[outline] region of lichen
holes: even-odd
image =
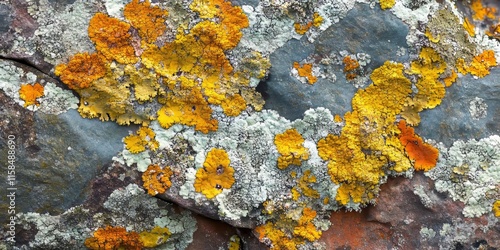
[[[39,83],[36,83],[32,85],[30,84],[22,84],[19,91],[19,95],[21,99],[25,101],[24,107],[30,106],[31,105],[35,105],[39,106],[40,104],[38,100],[36,100],[44,95],[44,86]]]
[[[292,72],[292,74],[296,74],[300,77],[305,78],[308,83],[312,85],[312,84],[316,83],[318,79],[317,77],[312,63],[305,63],[301,66],[299,62],[294,62]]]
[[[277,165],[279,169],[284,169],[291,165],[301,165],[302,160],[307,160],[309,156],[307,149],[303,147],[304,140],[303,138],[296,129],[289,129],[282,133],[275,136],[274,142],[280,155],[278,158]]]
[[[108,226],[105,228],[100,228],[95,232],[94,232],[93,236],[85,240],[85,246],[93,250],[99,250],[104,249],[108,250],[117,249],[125,249],[138,250],[142,249],[143,245],[137,232],[127,232],[125,228],[121,227],[114,227]]]
[[[159,165],[153,164],[148,166],[147,170],[143,173],[142,178],[143,182],[143,187],[147,190],[148,194],[154,196],[158,194],[164,193],[172,184],[170,178],[173,173],[170,167],[167,166],[162,168]]]
[[[159,147],[159,143],[155,139],[155,133],[148,127],[141,127],[136,133],[135,135],[133,134],[126,137],[123,140],[125,144],[125,148],[134,154],[142,152],[146,150],[147,147],[150,150],[155,151]]]
[[[207,153],[206,159],[203,165],[203,168],[198,169],[196,175],[196,179],[194,185],[196,191],[204,194],[208,199],[212,199],[223,191],[223,189],[227,189],[231,188],[235,181],[234,176],[234,168],[229,165],[230,161],[227,153],[222,149],[214,148]]]
[[[435,167],[438,159],[439,151],[434,147],[426,143],[417,135],[416,136],[412,127],[407,126],[405,121],[401,120],[398,125],[401,132],[399,136],[399,139],[404,146],[405,152],[408,156],[413,162],[414,168],[421,171],[427,171]]]

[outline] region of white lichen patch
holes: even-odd
[[[434,1],[423,2],[417,8],[413,9],[410,6],[414,4],[415,1],[411,0],[405,0],[401,1],[396,1],[396,3],[390,10],[392,13],[404,22],[409,25],[409,31],[407,37],[407,43],[410,47],[418,41],[420,41],[418,37],[423,35],[423,33],[417,29],[421,25],[426,24],[433,15],[439,8],[439,4]]]
[[[123,159],[127,165],[127,166],[131,166],[134,164],[136,164],[138,171],[142,172],[146,171],[148,166],[152,163],[149,154],[147,150],[136,154],[132,153],[125,149],[121,152]]]
[[[471,116],[474,120],[478,120],[486,117],[487,115],[487,110],[488,106],[485,102],[484,99],[477,97],[474,98],[474,99],[470,101],[469,111]]]
[[[491,207],[494,201],[500,197],[498,186],[500,186],[500,136],[494,135],[477,141],[473,139],[466,142],[460,140],[455,142],[452,147],[447,149],[443,145],[439,145],[440,153],[437,166],[425,174],[434,180],[437,191],[449,193],[452,199],[463,202],[465,206],[463,213],[465,217],[478,217],[491,211]]]

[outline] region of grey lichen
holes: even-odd
[[[463,211],[464,216],[469,217],[478,217],[491,211],[491,207],[494,200],[499,198],[500,194],[498,188],[500,184],[500,136],[494,135],[477,141],[473,139],[466,142],[460,140],[455,142],[452,147],[448,148],[440,145],[440,154],[437,166],[425,174],[435,181],[435,186],[438,191],[449,193],[452,199],[461,201],[465,203],[465,207]]]

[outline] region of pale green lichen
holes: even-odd
[[[487,213],[491,212],[491,207],[496,198],[500,197],[500,193],[497,187],[500,185],[500,136],[495,135],[481,139],[477,141],[473,139],[468,141],[457,141],[449,148],[440,145],[440,155],[437,166],[432,170],[425,174],[434,180],[436,189],[440,192],[445,192],[449,194],[453,200],[457,200],[465,203],[465,207],[463,211],[464,216],[469,217],[477,217]]]
[[[32,72],[23,69],[14,63],[6,60],[0,60],[0,89],[4,91],[4,93],[15,101],[15,102],[24,107],[24,101],[20,98],[19,91],[22,84],[33,84],[36,82],[40,82],[44,87],[43,96],[37,99],[40,105],[31,105],[27,107],[29,110],[42,112],[48,114],[53,114],[55,115],[63,113],[71,109],[76,109],[79,101],[73,94],[71,91],[60,88],[55,83],[46,81],[45,78],[40,78]]]

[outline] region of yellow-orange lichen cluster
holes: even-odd
[[[96,53],[81,53],[74,56],[65,64],[59,64],[54,71],[66,85],[78,92],[81,97],[80,112],[84,117],[91,118],[97,117],[103,120],[114,120],[121,124],[137,123],[145,125],[151,120],[157,119],[165,129],[177,123],[192,126],[205,133],[216,130],[218,125],[216,120],[212,119],[212,108],[208,105],[220,105],[228,116],[237,116],[251,104],[257,111],[263,107],[262,97],[249,84],[251,78],[262,78],[270,66],[269,62],[258,53],[254,53],[243,59],[235,70],[225,53],[238,44],[242,36],[241,29],[248,27],[248,19],[239,6],[234,6],[226,0],[193,1],[189,7],[202,19],[188,30],[186,24],[179,24],[174,41],[166,41],[166,32],[172,32],[165,23],[169,13],[147,1],[134,0],[124,7],[124,21],[98,12],[90,21],[88,32],[96,47]],[[148,102],[157,102],[163,106],[159,109],[138,109],[134,106]]]
[[[268,222],[255,228],[255,230],[259,235],[260,242],[267,238],[272,242],[272,249],[283,250],[297,250],[299,245],[304,243],[306,240],[311,242],[319,239],[322,235],[322,231],[316,228],[312,221],[317,216],[317,212],[311,208],[305,207],[302,210],[301,217],[295,220],[287,217],[281,218],[281,220],[277,222]]]
[[[360,66],[359,62],[355,59],[354,60],[351,56],[347,56],[343,58],[344,68],[344,72],[346,75],[346,79],[348,80],[352,80],[357,76],[356,71]]]
[[[319,27],[323,21],[323,17],[320,16],[319,13],[315,12],[313,15],[312,21],[307,22],[306,24],[302,24],[298,22],[295,22],[294,25],[295,32],[298,34],[303,35],[313,26],[315,27]]]
[[[366,88],[358,91],[352,100],[353,111],[346,113],[344,117],[345,125],[339,136],[331,134],[319,141],[317,145],[319,156],[324,160],[328,161],[328,171],[333,182],[341,185],[337,191],[336,200],[341,204],[345,205],[351,200],[358,203],[365,203],[374,198],[377,193],[380,180],[384,174],[384,169],[389,168],[399,172],[405,171],[411,167],[409,160],[404,155],[400,142],[395,135],[398,131],[394,122],[398,113],[402,110],[405,99],[412,91],[410,81],[403,75],[403,64],[387,62],[385,64],[374,70],[371,76],[373,84]]]
[[[497,9],[494,7],[485,7],[482,2],[482,0],[471,0],[471,8],[474,13],[473,15],[473,19],[476,20],[485,20],[486,18],[490,19],[494,19],[496,18],[495,13],[496,15]]]
[[[284,169],[291,165],[296,165],[300,166],[302,161],[309,159],[309,154],[307,149],[303,145],[304,139],[296,129],[289,129],[284,132],[275,136],[274,142],[280,155],[278,158],[278,166],[280,169]]]
[[[489,69],[492,67],[497,66],[497,63],[494,51],[490,50],[485,50],[480,54],[474,57],[469,64],[465,63],[464,59],[462,58],[457,59],[457,69],[461,74],[465,74],[469,73],[472,75],[479,77],[484,77],[490,73]]]
[[[494,202],[492,208],[492,210],[494,214],[496,217],[500,217],[500,200],[498,200]]]
[[[152,196],[164,193],[171,185],[170,177],[171,177],[173,173],[169,166],[162,168],[158,164],[153,164],[148,166],[147,170],[143,173],[142,177],[143,183],[143,187],[147,190],[148,194]]]
[[[150,231],[145,231],[140,233],[134,232],[127,232],[125,228],[121,227],[115,227],[107,226],[104,228],[100,228],[95,231],[92,237],[87,238],[84,243],[87,248],[94,250],[114,250],[121,249],[140,250],[145,247],[149,248],[156,247],[166,242],[170,235],[170,231],[166,228],[159,227],[157,226]]]
[[[306,63],[302,65],[301,66],[298,62],[294,62],[293,66],[297,71],[298,76],[306,78],[309,84],[313,84],[319,79],[314,75],[313,70],[313,64],[311,63]]]
[[[380,3],[381,9],[385,10],[386,9],[392,8],[395,5],[396,1],[394,0],[380,0],[379,3]]]
[[[93,237],[87,238],[85,241],[85,246],[90,249],[97,250],[109,250],[120,249],[141,250],[143,247],[143,243],[141,242],[139,234],[136,232],[127,232],[125,228],[121,227],[114,227],[108,226],[105,228],[100,228],[94,232]]]
[[[198,169],[196,174],[196,178],[194,183],[195,191],[204,194],[208,199],[212,199],[223,191],[223,189],[227,189],[231,188],[235,181],[234,176],[234,168],[230,166],[230,160],[226,150],[214,148],[209,151],[204,162],[203,167]]]
[[[148,148],[153,151],[155,151],[159,146],[159,142],[155,140],[155,134],[151,128],[147,127],[141,127],[136,133],[135,135],[130,135],[124,138],[123,140],[125,144],[126,149],[130,151],[132,153],[139,153],[145,151],[147,147]]]
[[[438,149],[424,142],[419,136],[414,133],[414,128],[407,126],[405,121],[401,120],[398,124],[398,128],[399,128],[401,132],[399,136],[399,139],[404,147],[406,153],[411,160],[414,161],[414,166],[415,170],[427,171],[435,167],[438,159],[439,153]]]
[[[312,174],[310,169],[304,171],[303,175],[300,178],[298,182],[298,186],[293,187],[291,191],[293,200],[297,201],[300,197],[301,194],[307,197],[315,199],[319,198],[320,196],[319,192],[310,186],[312,183],[316,183],[317,180],[315,176]],[[292,172],[292,177],[296,179],[296,172]]]
[[[32,105],[39,105],[39,102],[36,100],[44,95],[44,88],[40,83],[36,83],[34,84],[22,84],[19,91],[19,95],[21,99],[25,102],[24,107],[26,107]]]

